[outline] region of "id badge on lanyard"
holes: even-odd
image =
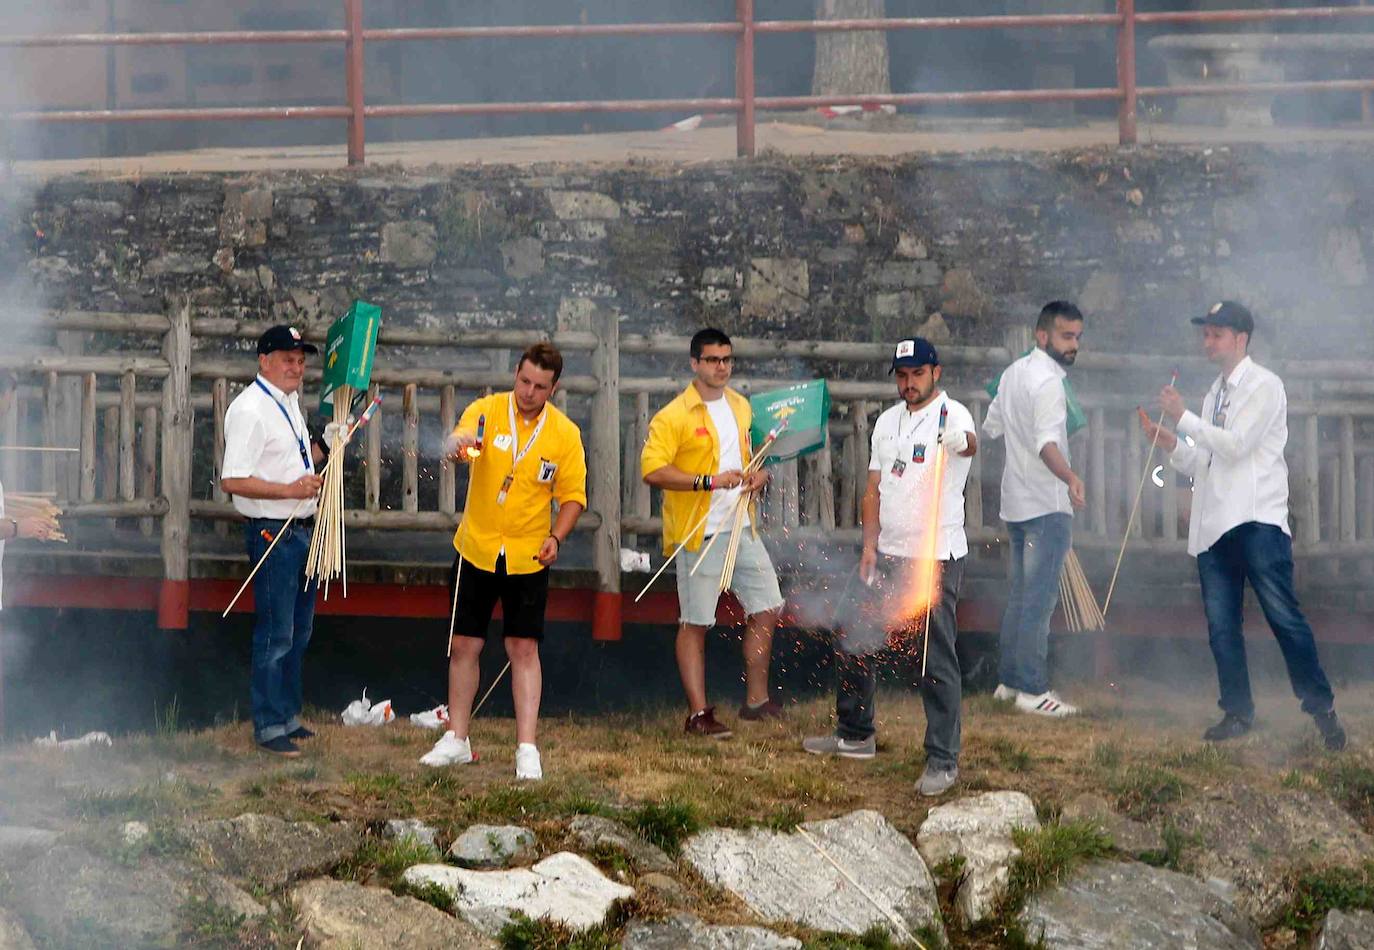
[[[286,408],[271,392],[259,378],[254,382],[269,397],[279,410],[286,421],[296,441],[300,457],[307,473],[312,471],[309,455],[304,438],[297,432],[294,422]]]
[[[519,448],[517,424],[513,393],[508,401],[508,419],[512,440],[513,458],[510,471],[503,480],[497,495],[497,505],[504,505],[512,486],[516,467],[530,451],[541,433],[547,419],[547,408],[542,412],[538,423],[523,447]]]

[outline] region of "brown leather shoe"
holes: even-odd
[[[687,718],[684,730],[686,734],[714,739],[725,739],[732,736],[732,731],[714,718],[714,707],[712,706]]]
[[[760,707],[751,707],[746,703],[741,705],[738,711],[738,717],[743,720],[750,721],[756,721],[778,719],[784,718],[784,710],[782,706],[769,698]]]

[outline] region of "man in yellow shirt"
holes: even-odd
[[[663,551],[668,555],[686,538],[686,548],[676,564],[680,620],[676,641],[676,656],[689,708],[685,732],[711,738],[728,738],[732,732],[714,717],[714,707],[707,705],[705,681],[705,634],[715,622],[719,585],[736,505],[741,493],[754,493],[768,481],[764,471],[743,475],[752,454],[749,439],[751,412],[747,398],[727,387],[733,364],[731,339],[719,329],[707,328],[694,335],[690,345],[691,365],[696,377],[687,389],[654,416],[640,461],[645,483],[663,489]],[[743,526],[731,588],[748,617],[743,644],[747,698],[738,713],[741,719],[755,720],[781,716],[781,707],[770,698],[768,681],[772,638],[783,600],[768,552],[755,534],[752,511]],[[704,540],[718,535],[693,575]]]
[[[480,398],[468,406],[445,446],[446,455],[470,464],[467,502],[453,541],[457,554],[450,577],[450,596],[454,614],[449,675],[450,729],[420,761],[433,767],[473,762],[469,733],[472,705],[479,683],[479,659],[495,604],[500,599],[503,611],[503,638],[510,664],[517,728],[516,779],[542,779],[542,765],[535,741],[542,682],[538,645],[542,638],[550,568],[586,506],[586,463],[579,428],[549,400],[556,389],[564,365],[560,352],[549,343],[537,343],[525,351],[516,367],[514,390]],[[559,503],[557,519],[552,518],[551,502]]]

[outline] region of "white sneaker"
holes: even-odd
[[[1022,692],[1015,698],[1016,708],[1022,712],[1056,718],[1062,718],[1078,714],[1078,708],[1063,701],[1054,691],[1050,690],[1038,695],[1034,695]]]
[[[1021,695],[1020,691],[999,683],[993,694],[993,699],[1002,702],[1013,702]]]
[[[542,765],[539,750],[533,743],[522,743],[517,746],[516,755],[516,780],[537,781],[543,779]]]
[[[433,767],[467,764],[475,760],[471,750],[470,738],[458,739],[452,730],[445,732],[441,739],[437,741],[433,748],[420,759],[421,764]]]

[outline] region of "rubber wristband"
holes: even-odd
[[[694,477],[693,487],[692,491],[698,491],[702,490],[702,476],[698,475]]]
[[[554,540],[556,544],[557,549],[561,552],[561,540],[554,534],[550,533],[548,537]]]
[[[704,478],[705,491],[709,492],[713,491],[714,477],[711,475],[706,475]]]

